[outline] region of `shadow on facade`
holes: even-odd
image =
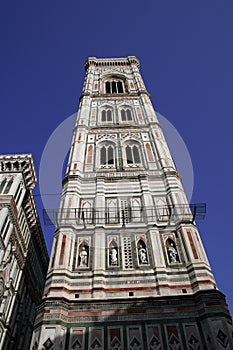
[[[10,243],[11,247],[8,260],[4,267],[2,274],[5,286],[3,295],[1,299],[1,325],[2,337],[4,338],[1,350],[25,350],[29,349],[32,335],[36,311],[36,306],[41,303],[48,262],[48,257],[45,253],[44,246],[41,245],[41,238],[38,226],[35,226],[32,230],[30,239],[27,246],[27,255],[25,261],[22,257],[19,245],[12,239]]]
[[[218,349],[231,349],[233,344],[231,336],[232,328],[231,318],[228,311],[224,295],[215,289],[206,291],[200,291],[193,295],[162,297],[137,299],[133,297],[121,301],[117,300],[108,301],[104,300],[69,302],[65,300],[57,300],[54,305],[46,315],[47,335],[43,342],[43,347],[38,347],[36,342],[32,349],[71,350],[129,350],[184,349],[201,350]],[[64,316],[60,315],[55,321],[57,307],[57,315],[62,308]],[[60,336],[53,337],[54,332]],[[47,300],[43,305],[46,309]]]

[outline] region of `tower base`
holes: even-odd
[[[233,349],[232,330],[232,320],[223,294],[217,290],[204,290],[191,295],[187,294],[176,296],[138,298],[130,297],[126,300],[94,300],[71,302],[64,299],[45,299],[38,312],[31,349],[50,349],[115,350],[165,350],[169,349],[173,350],[184,349],[196,350],[213,349]]]

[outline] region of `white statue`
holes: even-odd
[[[88,261],[87,260],[88,254],[85,248],[85,246],[83,246],[81,251],[80,254],[80,267],[86,267],[88,265]]]
[[[110,248],[112,248],[110,254],[110,264],[113,265],[117,265],[118,263],[117,253],[117,249],[113,246]]]
[[[173,243],[171,242],[168,248],[168,253],[170,258],[170,262],[176,262],[177,260],[177,253],[178,255],[177,251],[173,245]]]
[[[142,247],[142,246],[141,244],[138,251],[139,259],[140,263],[142,264],[146,264],[148,263],[147,258],[147,256],[146,249]]]

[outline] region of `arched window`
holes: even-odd
[[[112,79],[114,80],[106,81],[105,84],[105,92],[108,93],[116,94],[119,93],[124,93],[123,83],[122,81],[117,79]]]
[[[109,81],[108,81],[105,83],[106,93],[111,93],[111,86]]]
[[[92,224],[93,222],[94,217],[93,214],[93,203],[91,201],[85,200],[87,201],[83,201],[82,204],[81,208],[80,217],[84,223]]]
[[[132,115],[131,110],[127,108],[128,109],[122,109],[121,112],[121,120],[124,121],[132,121]]]
[[[100,152],[100,165],[114,165],[115,161],[114,156],[114,150],[113,146],[109,144],[110,145],[105,145],[101,147]]]
[[[110,109],[106,109],[108,110],[102,110],[101,115],[101,121],[104,122],[112,122],[112,110]]]
[[[134,144],[130,145],[127,145],[126,148],[126,160],[128,165],[133,164],[140,164],[141,162],[139,150],[138,146]]]
[[[157,220],[161,222],[167,222],[169,220],[170,216],[169,208],[168,206],[165,198],[159,198],[157,199],[156,200],[156,206]]]

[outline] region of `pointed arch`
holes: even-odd
[[[156,208],[157,220],[160,221],[165,221],[169,220],[170,216],[170,214],[166,199],[167,198],[159,198],[157,199],[156,200]]]
[[[108,198],[106,204],[106,223],[117,223],[118,221],[118,212],[117,199],[115,198]]]
[[[81,218],[83,219],[84,223],[92,223],[93,221],[93,204],[92,200],[85,200],[82,202],[81,209]]]
[[[130,140],[126,142],[123,147],[124,147],[125,153],[125,160],[126,166],[141,166],[142,164],[142,156],[140,144],[138,141],[132,140]]]
[[[132,198],[131,202],[132,204],[132,216],[133,222],[141,222],[142,216],[142,212],[141,199],[139,198]]]
[[[120,106],[119,107],[119,111],[120,117],[122,122],[132,122],[133,120],[133,111],[131,106],[130,105],[126,105],[124,104]]]
[[[114,142],[105,140],[99,143],[97,147],[97,167],[106,168],[112,168],[116,167],[116,147]]]
[[[114,105],[108,102],[100,106],[99,111],[99,115],[98,119],[100,123],[113,123],[114,121]]]
[[[102,78],[102,89],[104,93],[109,94],[120,94],[126,92],[126,83],[125,85],[126,80],[125,76],[120,74],[110,74],[106,75]]]

